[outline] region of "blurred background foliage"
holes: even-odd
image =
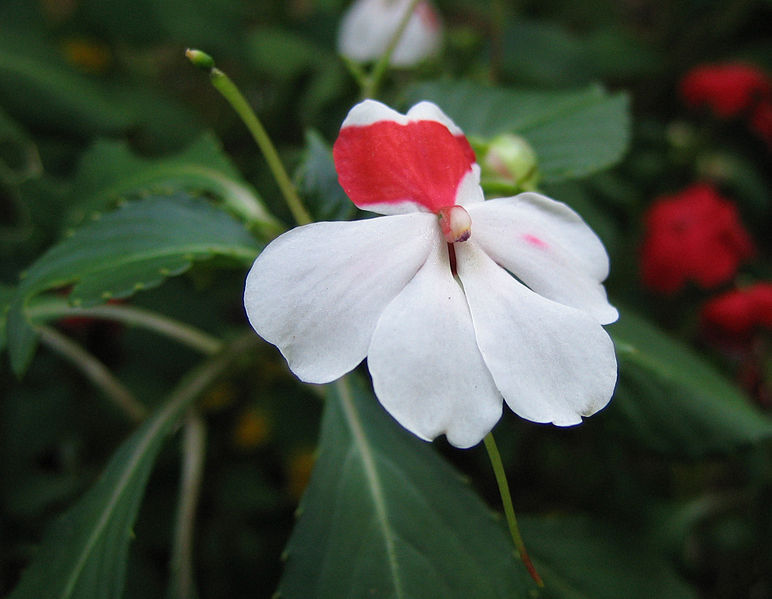
[[[594,585],[618,589],[617,559],[626,573],[634,538],[652,548],[638,568],[670,568],[682,580],[661,597],[772,598],[772,449],[770,445],[769,330],[755,333],[751,348],[713,342],[701,327],[699,308],[715,293],[690,284],[676,295],[660,295],[643,286],[638,268],[645,212],[655,198],[707,179],[734,201],[757,251],[737,275],[738,282],[770,281],[771,147],[739,118],[723,119],[683,105],[678,81],[697,64],[740,60],[772,73],[771,3],[767,1],[520,1],[492,20],[489,2],[437,0],[447,30],[443,56],[415,70],[390,72],[381,99],[396,106],[432,96],[470,135],[491,135],[467,106],[491,115],[487,84],[555,94],[601,84],[612,94],[627,91],[632,119],[625,158],[611,170],[544,177],[542,190],[574,207],[602,237],[611,256],[612,273],[607,285],[612,301],[626,308],[619,324],[611,327],[620,359],[620,383],[610,407],[580,427],[564,430],[533,425],[506,413],[496,430],[519,512],[568,518],[563,527],[524,522],[526,541],[590,584],[577,583],[589,599]],[[291,219],[268,169],[238,118],[183,56],[185,47],[202,47],[238,83],[279,148],[315,218],[348,219],[355,212],[335,181],[329,147],[359,90],[334,49],[337,24],[346,2],[335,0],[250,1],[246,0],[3,0],[0,13],[0,304],[11,304],[21,274],[45,251],[98,212],[109,211],[139,190],[186,189],[221,201],[234,214],[239,197],[262,202],[289,227]],[[200,597],[270,597],[277,587],[296,508],[312,470],[323,405],[315,395],[296,383],[273,348],[261,345],[251,366],[221,380],[200,400],[208,435],[203,489],[196,526],[195,563]],[[46,348],[38,352],[21,382],[13,375],[7,358],[0,365],[0,594],[10,593],[33,556],[45,528],[91,486],[133,425],[60,357]],[[105,363],[150,409],[199,359],[195,352],[142,329],[71,315],[55,325]],[[185,274],[131,297],[130,305],[157,311],[222,337],[243,329],[242,286],[247,261],[215,253],[214,259],[187,263]],[[179,475],[179,447],[170,442],[161,448],[132,533],[125,597],[158,597],[165,592]],[[456,451],[440,440],[435,445],[495,508],[499,503],[483,450]],[[603,547],[572,544],[573,534],[603,538]],[[604,123],[585,122],[584,135],[590,144]],[[252,230],[274,226],[255,217]],[[759,370],[749,383],[748,364]],[[546,544],[552,533],[563,545]]]

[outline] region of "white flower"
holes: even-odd
[[[502,400],[521,417],[537,422],[571,426],[604,407],[613,393],[617,372],[613,343],[601,325],[616,321],[618,313],[608,302],[602,282],[608,274],[608,257],[599,239],[573,210],[536,192],[485,201],[479,185],[479,168],[465,136],[435,104],[422,102],[403,115],[371,99],[351,109],[333,149],[340,183],[356,206],[388,216],[351,222],[319,222],[296,228],[275,239],[257,258],[246,280],[245,304],[251,324],[263,338],[279,347],[293,372],[305,382],[328,383],[351,371],[366,357],[377,398],[399,423],[422,439],[430,440],[443,433],[458,448],[477,444],[501,417]]]
[[[356,62],[367,62],[375,60],[383,54],[409,8],[411,0],[356,0],[343,16],[338,35],[338,51],[344,56]],[[419,3],[412,15],[390,59],[391,64],[398,67],[410,67],[437,53],[442,42],[442,29],[440,20],[435,10],[427,0]]]

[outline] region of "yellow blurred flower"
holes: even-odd
[[[233,431],[232,439],[236,447],[243,451],[250,451],[266,443],[270,437],[271,429],[271,421],[268,415],[262,409],[251,407],[243,410],[239,416]]]
[[[62,49],[67,62],[86,72],[97,74],[105,72],[112,62],[112,55],[109,47],[105,44],[96,40],[92,40],[83,38],[71,38],[64,41],[62,45]]]
[[[290,495],[295,501],[299,501],[310,479],[316,457],[315,451],[310,449],[298,449],[292,453],[286,465],[287,471],[287,490]]]

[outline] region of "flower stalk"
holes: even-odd
[[[51,327],[44,326],[37,329],[43,344],[60,355],[72,364],[134,423],[141,423],[147,417],[147,409],[133,395],[109,370],[102,362],[79,345]]]
[[[193,556],[193,542],[196,510],[203,480],[204,461],[206,449],[206,427],[203,419],[195,408],[190,408],[184,421],[182,445],[182,475],[179,494],[171,566],[171,587],[168,595],[170,599],[190,599],[198,596],[194,579]]]
[[[86,308],[70,306],[65,299],[56,297],[36,302],[29,310],[30,317],[36,322],[40,322],[72,317],[82,317],[108,320],[132,326],[137,326],[172,339],[201,353],[209,355],[215,354],[222,349],[222,342],[215,337],[191,325],[152,311],[130,305],[108,304]]]
[[[364,79],[364,84],[362,87],[362,98],[364,99],[376,97],[380,85],[390,63],[391,57],[401,38],[420,0],[412,0],[391,39],[386,49],[374,66],[369,76]]]
[[[492,434],[488,433],[484,438],[484,442],[494,473],[500,494],[510,534],[522,561],[530,575],[539,587],[543,587],[544,583],[535,568],[529,556],[520,533],[503,464],[500,454]]]
[[[186,56],[193,65],[209,72],[211,84],[228,102],[235,111],[247,128],[263,154],[291,213],[298,225],[308,224],[313,220],[302,202],[281,161],[273,143],[253,110],[243,95],[227,74],[215,67],[213,59],[199,50],[187,49]]]

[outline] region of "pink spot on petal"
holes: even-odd
[[[522,237],[525,241],[531,245],[540,249],[546,249],[549,247],[547,243],[541,239],[533,235],[529,234],[524,234]]]

